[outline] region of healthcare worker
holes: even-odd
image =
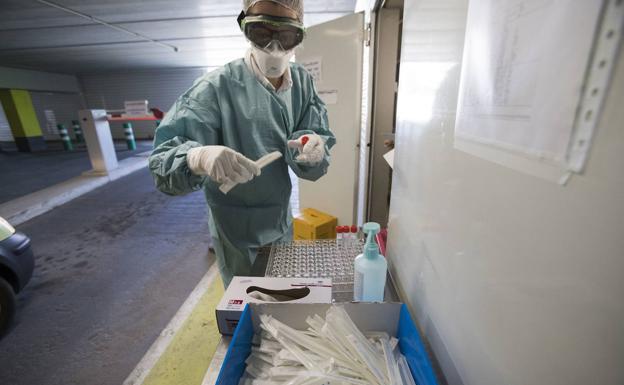
[[[300,178],[315,181],[326,173],[329,165],[329,150],[336,142],[329,128],[326,109],[315,90],[311,76],[300,65],[289,62],[305,35],[303,23],[303,2],[296,0],[246,0],[237,22],[251,46],[244,58],[236,60],[198,79],[192,87],[177,100],[156,131],[153,151],[149,159],[149,167],[159,190],[169,195],[180,195],[203,189],[210,209],[210,229],[221,275],[226,287],[234,275],[249,276],[258,247],[292,237],[292,217],[289,203],[291,188],[288,167]],[[274,150],[283,153],[282,158],[260,170],[255,161]],[[221,183],[238,183],[227,195],[219,190]]]

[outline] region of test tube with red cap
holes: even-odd
[[[348,236],[348,231],[345,231],[345,226],[338,226],[336,227],[337,231],[337,238],[342,245],[346,240]]]
[[[358,229],[356,225],[352,225],[350,228],[350,238],[353,242],[357,241],[357,235]]]
[[[343,235],[342,226],[336,226],[336,239],[338,242],[342,241],[343,237]]]

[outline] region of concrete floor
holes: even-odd
[[[90,170],[91,166],[85,145],[76,145],[75,150],[70,152],[63,151],[61,142],[49,142],[47,151],[35,153],[25,153],[3,149],[0,153],[0,204],[21,196],[59,183],[80,175],[84,172]],[[124,141],[115,143],[117,156],[120,160],[152,149],[152,141],[137,141],[137,150],[129,151]]]
[[[156,191],[146,169],[120,179],[21,225],[18,230],[31,236],[36,254],[36,272],[28,287],[19,297],[19,312],[14,329],[0,344],[0,384],[20,385],[121,384],[139,361],[214,261],[209,252],[209,237],[203,193],[197,193],[182,197],[169,197]]]

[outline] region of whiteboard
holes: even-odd
[[[624,308],[623,304],[624,196],[624,51],[613,61],[617,64],[584,174],[572,179],[564,190],[550,182],[456,149],[454,130],[460,74],[467,17],[468,0],[406,0],[403,23],[395,153],[387,253],[389,268],[399,291],[436,355],[449,385],[538,385],[624,384]]]
[[[455,133],[457,148],[511,167],[517,166],[527,173],[540,174],[539,167],[532,167],[525,162],[508,162],[510,154],[538,161],[562,171],[565,169],[566,157],[571,139],[588,63],[591,58],[593,40],[600,16],[602,1],[544,0],[481,0],[469,2],[466,37]],[[478,145],[494,147],[495,151]]]

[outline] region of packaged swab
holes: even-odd
[[[402,379],[404,385],[416,385],[412,375],[405,357],[401,355],[400,354],[398,362]]]
[[[387,378],[382,368],[378,365],[378,361],[376,356],[366,349],[362,342],[352,335],[348,335],[347,338],[356,350],[358,353],[361,359],[368,367],[380,384],[387,384]]]
[[[395,358],[393,350],[388,339],[382,338],[380,341],[384,356],[386,365],[386,370],[389,381],[389,385],[402,385],[402,383],[399,366]]]

